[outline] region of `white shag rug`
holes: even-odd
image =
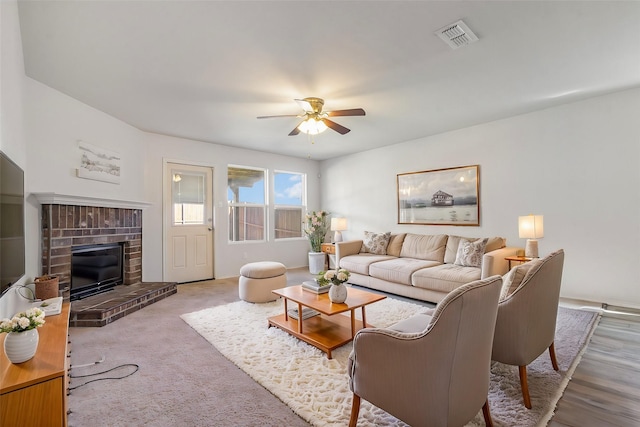
[[[326,354],[275,327],[268,328],[267,318],[282,313],[284,304],[280,301],[258,305],[241,301],[182,315],[182,319],[214,346],[226,357],[290,407],[294,412],[314,426],[342,427],[348,424],[352,397],[348,384],[347,359],[353,345],[349,343],[333,351],[333,359],[327,359]],[[555,345],[560,371],[553,371],[547,351],[527,367],[530,393],[533,407],[530,411],[523,406],[517,367],[492,363],[489,399],[494,426],[526,426],[546,425],[565,387],[594,328],[596,313],[559,307]],[[424,310],[424,306],[388,298],[366,307],[367,323],[383,328]],[[406,426],[406,424],[362,399],[358,425],[362,427],[387,426]],[[481,410],[468,427],[485,425]]]

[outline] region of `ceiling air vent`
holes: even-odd
[[[478,41],[478,38],[462,20],[461,20],[437,30],[435,33],[453,49],[456,49],[474,42]]]

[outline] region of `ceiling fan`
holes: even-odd
[[[365,116],[365,111],[361,108],[329,111],[325,112],[322,111],[324,100],[320,98],[312,97],[308,97],[301,99],[294,99],[305,112],[302,114],[263,116],[257,117],[258,119],[280,117],[296,117],[303,118],[303,121],[290,132],[288,136],[293,136],[298,135],[301,131],[308,134],[313,135],[320,133],[329,128],[343,135],[351,130],[333,121],[328,119],[328,117],[347,116]]]

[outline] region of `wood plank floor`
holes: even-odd
[[[640,427],[640,311],[609,306],[603,313],[590,342],[562,397],[558,403],[555,414],[547,427],[592,427],[612,426],[629,427]],[[617,313],[625,310],[625,314]]]

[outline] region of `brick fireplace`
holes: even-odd
[[[73,246],[112,243],[123,243],[124,254],[123,267],[123,278],[125,286],[140,283],[142,278],[142,209],[115,208],[69,205],[43,204],[41,225],[42,237],[42,273],[56,275],[59,279],[60,289],[67,299],[71,276],[71,251]]]
[[[123,316],[177,292],[176,283],[152,282],[142,282],[142,211],[149,203],[62,195],[54,193],[36,193],[35,196],[41,204],[42,266],[42,273],[58,276],[61,295],[68,301],[71,281],[72,247],[89,245],[119,243],[123,245],[123,285],[117,286],[118,290],[72,302],[70,326],[103,326]]]

